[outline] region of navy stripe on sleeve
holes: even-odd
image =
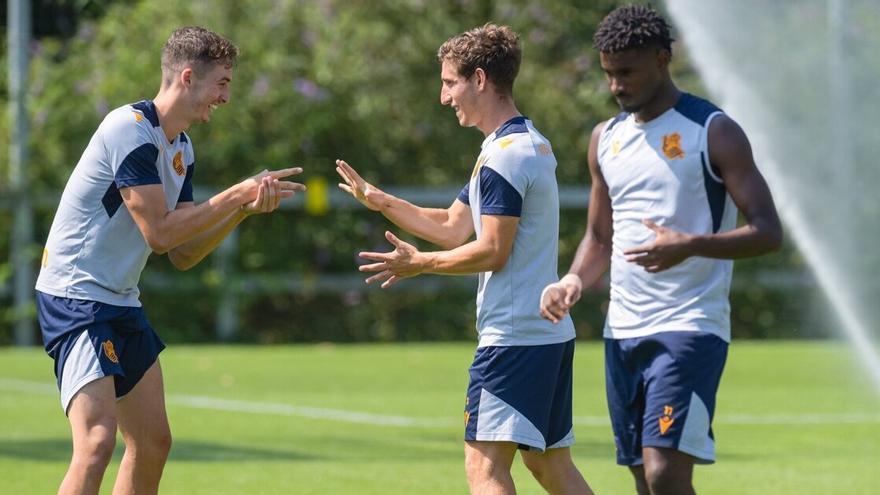
[[[192,179],[194,172],[194,163],[189,165],[188,165],[185,178],[183,183],[177,203],[192,202],[193,200],[193,194]]]
[[[466,183],[462,189],[459,193],[457,199],[463,203],[467,205],[470,205],[469,200],[469,191],[470,183]]]
[[[140,146],[129,153],[123,160],[118,169],[115,176],[115,181],[118,188],[161,183],[156,163],[158,156],[158,149],[154,144],[146,143]]]
[[[713,233],[718,233],[724,213],[727,191],[725,185],[717,181],[710,175],[706,162],[704,153],[700,153],[701,158],[705,189],[711,213],[713,224]]]
[[[499,215],[520,217],[522,209],[522,198],[517,190],[503,177],[498,172],[487,166],[483,166],[480,170],[480,194],[481,198],[480,213],[490,215]]]
[[[109,218],[112,218],[123,202],[121,195],[115,183],[111,182],[102,199],[102,203]]]

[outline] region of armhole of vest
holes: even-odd
[[[710,125],[713,119],[718,116],[724,114],[720,110],[711,113],[707,118],[703,127],[701,149],[701,153],[704,157],[703,165],[708,176],[718,183],[722,184],[724,183],[723,179],[716,172],[712,165],[710,158],[708,140],[708,134]]]

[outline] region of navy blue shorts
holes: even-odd
[[[465,409],[465,441],[504,441],[517,443],[519,448],[542,452],[546,449],[569,447],[574,441],[572,426],[572,369],[574,350],[574,339],[564,343],[532,346],[491,346],[478,348],[472,365]]]
[[[642,464],[642,447],[653,447],[675,449],[695,457],[698,463],[712,463],[715,459],[714,435],[711,427],[717,392],[728,351],[728,343],[715,335],[699,332],[661,332],[649,336],[621,339],[605,339],[606,379],[606,392],[617,452],[617,464],[632,466]]]
[[[116,306],[98,302],[52,296],[38,291],[36,297],[38,317],[47,353],[55,360],[55,370],[63,411],[67,412],[70,402],[77,392],[88,383],[106,376],[114,376],[115,396],[119,398],[130,392],[156,360],[165,346],[150,325],[141,307]]]

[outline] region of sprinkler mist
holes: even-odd
[[[880,113],[880,68],[880,13],[874,0],[736,0],[666,0],[666,6],[700,74],[715,99],[750,135],[758,164],[771,186],[788,234],[798,245],[842,327],[880,394],[880,359],[875,335],[880,325],[880,254],[880,193],[880,147],[875,120]]]

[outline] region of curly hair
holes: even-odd
[[[617,8],[605,17],[599,24],[593,39],[595,48],[604,53],[611,53],[654,45],[658,45],[662,48],[671,52],[671,44],[674,40],[670,35],[670,27],[666,20],[655,10],[651,7],[646,5],[630,5]]]
[[[197,72],[202,73],[213,64],[220,63],[228,67],[232,67],[238,54],[238,48],[229,40],[213,32],[201,27],[193,26],[187,26],[175,30],[163,46],[161,60],[163,72],[174,72],[182,70],[184,64],[191,63]]]
[[[512,94],[513,84],[519,70],[522,54],[519,42],[519,37],[509,26],[500,26],[490,23],[472,29],[449,39],[441,45],[438,51],[438,60],[441,64],[447,60],[456,64],[458,73],[465,78],[471,77],[477,68],[482,68],[498,90],[505,94]]]

